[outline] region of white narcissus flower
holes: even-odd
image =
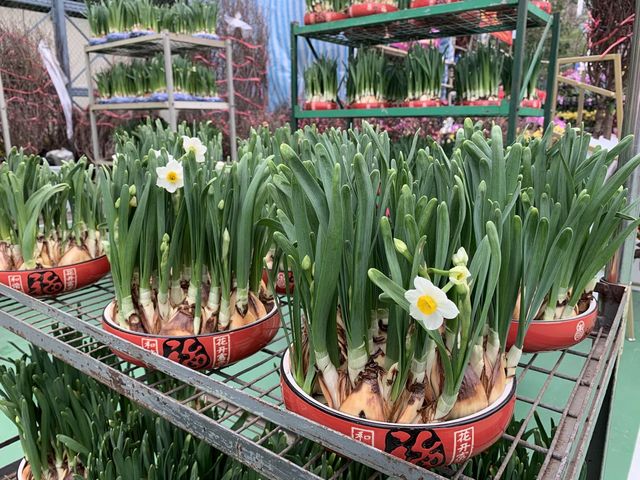
[[[156,158],[160,158],[162,154],[161,150],[156,150],[152,149],[151,152],[153,152]]]
[[[464,247],[460,247],[456,253],[452,256],[452,263],[456,266],[457,266],[461,265],[466,266],[468,262],[468,256]]]
[[[222,172],[226,165],[226,162],[222,161],[218,161],[215,165],[215,171],[218,173]]]
[[[201,140],[195,137],[191,137],[183,136],[183,147],[186,153],[193,153],[195,157],[197,163],[201,163],[205,161],[204,155],[207,151],[207,147],[201,142]]]
[[[429,280],[422,277],[416,276],[414,280],[414,285],[415,289],[409,290],[405,292],[405,298],[410,304],[410,315],[422,325],[426,330],[434,330],[439,328],[443,324],[444,318],[451,319],[455,317],[460,313],[455,303],[448,299],[445,292],[437,287]]]
[[[471,276],[470,272],[467,267],[461,264],[454,267],[449,270],[449,280],[455,285],[462,285],[466,284],[466,280]]]
[[[173,194],[177,189],[182,188],[184,184],[183,171],[183,167],[181,163],[170,157],[169,161],[165,167],[156,167],[157,179],[157,186],[163,188]]]

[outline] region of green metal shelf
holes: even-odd
[[[518,0],[468,0],[459,2],[412,9],[405,9],[390,13],[373,15],[311,25],[293,27],[293,33],[298,36],[355,47],[384,44],[434,38],[451,37],[484,33],[517,30]],[[550,20],[551,16],[532,4],[527,4],[527,27],[544,27]]]
[[[551,120],[551,99],[553,95],[549,94],[543,109],[522,108],[518,102],[504,102],[498,106],[454,106],[423,108],[396,107],[383,109],[358,110],[344,109],[329,111],[306,111],[301,109],[298,102],[298,39],[304,39],[316,58],[317,54],[311,40],[324,41],[349,47],[349,59],[353,56],[354,48],[419,40],[516,30],[513,50],[514,62],[511,91],[506,93],[513,99],[522,99],[524,95],[523,85],[527,84],[533,71],[530,65],[524,65],[526,32],[528,28],[544,28],[544,32],[534,55],[535,62],[542,54],[544,41],[551,33],[551,40],[547,80],[548,90],[554,87],[556,80],[556,63],[558,51],[560,30],[560,19],[558,14],[549,15],[527,0],[466,0],[458,2],[393,12],[318,24],[301,26],[295,23],[291,25],[291,124],[296,127],[299,119],[325,118],[444,117],[508,117],[507,141],[512,142],[516,138],[518,117],[544,117],[545,128]]]
[[[369,109],[347,109],[325,110],[303,110],[297,105],[294,109],[294,116],[298,119],[325,118],[361,118],[404,117],[458,117],[462,116],[483,117],[496,117],[507,116],[509,112],[509,102],[504,102],[499,106],[458,106],[460,105],[421,108],[401,107],[396,107]],[[544,117],[544,109],[526,108],[519,108],[518,115],[524,117]]]

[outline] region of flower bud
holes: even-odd
[[[452,256],[452,263],[456,266],[466,266],[468,262],[468,256],[464,247],[460,247],[456,253]]]
[[[311,269],[311,260],[309,256],[307,255],[306,254],[302,261],[302,265],[301,265],[303,270],[308,270],[310,267]]]
[[[469,271],[465,265],[458,265],[449,270],[449,281],[455,285],[462,285],[467,283],[467,280],[471,275]]]

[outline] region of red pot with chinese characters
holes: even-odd
[[[337,21],[342,20],[349,18],[346,13],[338,12],[307,12],[304,16],[304,24],[307,25]]]
[[[523,99],[521,103],[521,106],[525,108],[534,108],[538,109],[542,107],[542,103],[540,99]]]
[[[255,353],[271,342],[280,327],[280,314],[274,304],[267,315],[250,324],[231,330],[191,336],[165,336],[131,331],[118,325],[114,320],[113,315],[116,301],[112,301],[104,310],[102,324],[104,330],[145,349],[195,370],[204,370],[218,368],[237,362]],[[145,366],[143,362],[126,354],[113,350],[117,356],[135,365]]]
[[[535,320],[531,322],[526,333],[523,346],[523,352],[530,353],[559,350],[571,347],[579,343],[590,334],[594,327],[597,319],[598,309],[597,301],[592,299],[587,310],[576,316],[558,320]],[[507,350],[516,342],[519,324],[515,319],[511,324],[507,341]]]
[[[392,5],[382,3],[372,2],[365,3],[361,3],[353,5],[349,7],[348,12],[350,17],[357,17],[366,16],[383,13],[387,13],[394,12],[398,10],[398,8]]]
[[[283,357],[281,368],[281,386],[284,402],[287,409],[310,420],[333,429],[350,437],[425,468],[429,468],[463,462],[469,458],[484,451],[501,438],[512,418],[515,402],[515,379],[509,379],[502,395],[491,405],[475,414],[455,420],[422,424],[398,424],[372,421],[345,414],[330,408],[307,394],[296,384],[290,369],[289,350]]]
[[[535,0],[533,0],[532,3],[539,8],[549,14],[551,14],[552,10],[552,7],[551,2],[547,1]]]
[[[0,282],[12,288],[33,296],[53,296],[79,289],[96,282],[109,273],[110,267],[107,257],[103,255],[94,259],[71,265],[30,270],[8,271],[0,271]]]
[[[465,100],[463,101],[463,105],[468,106],[497,106],[501,105],[501,100],[499,99],[481,99],[479,100]]]
[[[304,103],[304,110],[316,110],[320,111],[329,110],[334,110],[338,108],[337,102],[327,101],[308,101]]]
[[[429,99],[427,100],[411,100],[404,102],[404,106],[412,108],[418,108],[437,107],[441,105],[440,99]]]
[[[367,109],[388,108],[391,106],[391,102],[381,101],[373,101],[369,102],[353,102],[349,104],[348,109]]]

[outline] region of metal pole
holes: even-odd
[[[229,116],[229,124],[230,142],[231,158],[233,162],[237,161],[237,149],[236,114],[234,80],[233,81],[234,75],[232,55],[232,44],[230,38],[225,41],[226,47],[226,63],[227,85]]]
[[[634,34],[631,40],[632,49],[631,60],[627,80],[626,107],[622,129],[623,135],[634,134],[633,146],[625,152],[621,153],[618,159],[618,168],[640,153],[640,91],[637,87],[640,83],[640,22],[635,22],[634,29]],[[626,284],[630,283],[631,271],[634,261],[636,235],[632,234],[616,254],[607,267],[605,277],[608,282]],[[640,172],[637,168],[625,185],[629,189],[630,203],[635,202],[640,196]],[[636,2],[636,18],[640,18],[640,2]],[[636,208],[634,216],[638,213]]]
[[[95,99],[93,87],[93,77],[92,73],[90,52],[85,50],[85,56],[88,92],[89,108],[89,114],[91,134],[93,154],[94,156],[94,162],[100,162],[100,154],[98,134],[97,127],[96,114],[93,108],[95,104]]]
[[[544,109],[544,128],[546,128],[553,119],[557,96],[557,78],[559,70],[559,66],[557,61],[558,57],[560,33],[560,15],[556,12],[553,16],[552,34],[547,77],[547,96]]]
[[[291,26],[290,35],[291,70],[290,74],[291,78],[291,123],[292,129],[297,130],[298,124],[296,114],[296,110],[298,107],[298,72],[297,43],[297,37],[295,34],[296,22],[292,22]]]
[[[11,145],[9,127],[6,104],[5,101],[4,92],[1,72],[0,75],[0,123],[2,127],[3,141],[6,155],[8,156],[11,149]]]
[[[516,36],[514,48],[514,56],[511,93],[509,105],[507,143],[509,144],[514,142],[517,134],[518,118],[518,114],[520,106],[520,91],[522,80],[522,74],[525,51],[525,43],[527,26],[528,8],[528,0],[519,0],[517,12],[517,23]]]
[[[53,0],[51,5],[52,5],[51,13],[54,32],[54,37],[56,48],[56,52],[59,64],[67,79],[67,83],[66,86],[71,96],[71,79],[68,42],[66,28],[66,18],[63,0]]]
[[[169,35],[167,31],[163,31],[162,34],[163,52],[164,56],[165,74],[167,90],[167,99],[169,114],[169,123],[170,127],[173,131],[177,131],[177,118],[174,99],[174,89],[172,65],[171,42]]]

